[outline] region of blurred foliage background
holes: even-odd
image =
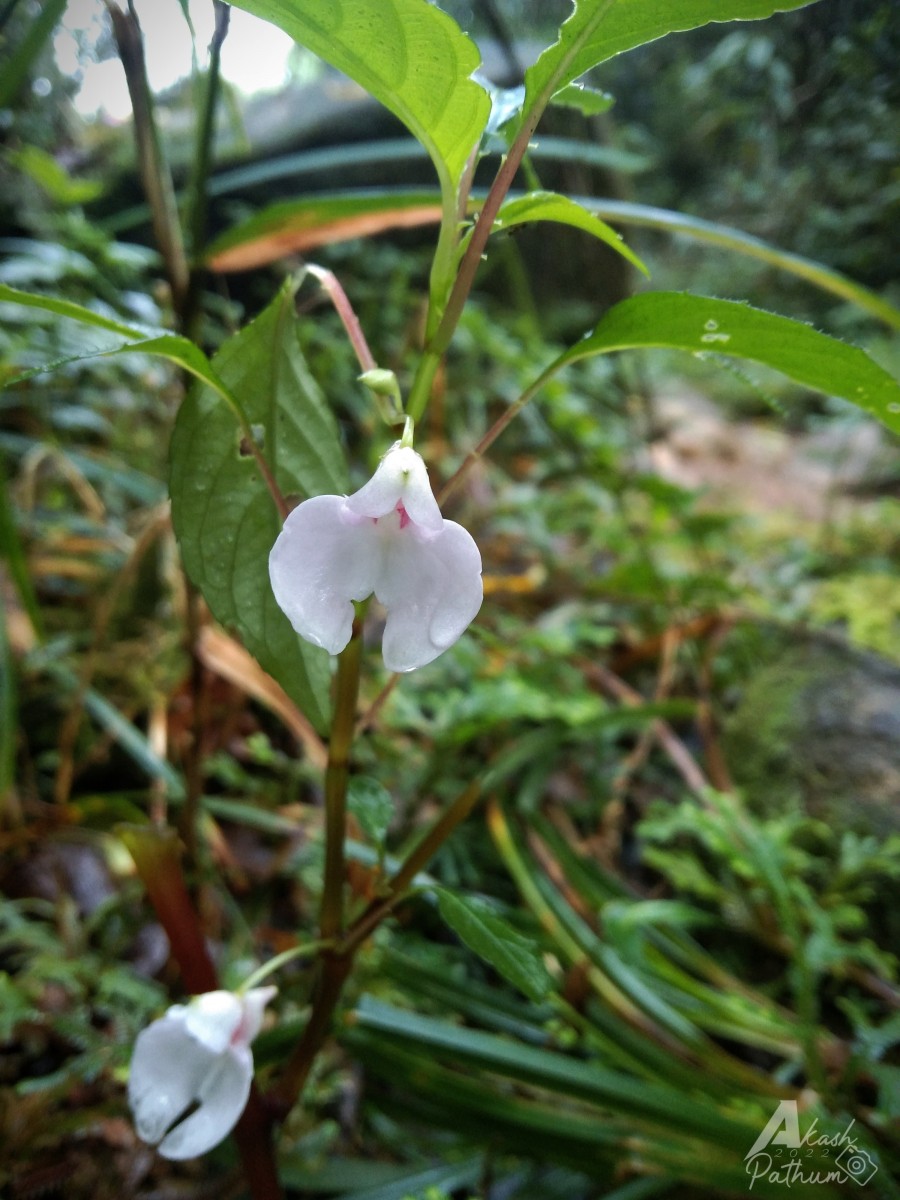
[[[337,1035],[282,1135],[282,1170],[291,1195],[367,1199],[744,1196],[744,1157],[780,1098],[794,1098],[831,1133],[851,1122],[876,1170],[866,1194],[896,1196],[900,1078],[897,960],[900,862],[899,454],[887,435],[856,411],[762,371],[658,354],[578,364],[510,427],[451,510],[478,538],[486,566],[486,604],[475,626],[451,652],[398,686],[359,745],[355,788],[390,798],[387,841],[360,823],[349,884],[360,902],[441,804],[478,776],[488,799],[433,863],[430,880],[475,897],[539,946],[553,987],[541,1001],[521,994],[449,932],[426,892],[366,948]],[[123,1088],[131,1042],[180,984],[116,831],[119,822],[178,819],[187,779],[199,777],[203,812],[190,866],[210,940],[228,983],[314,930],[321,866],[319,777],[303,730],[227,632],[212,625],[183,581],[166,505],[167,440],[185,383],[152,360],[83,358],[104,345],[97,335],[0,305],[0,532],[4,621],[0,646],[0,1188],[12,1198],[241,1195],[228,1146],[198,1164],[165,1164],[133,1136]],[[787,15],[668,38],[608,63],[595,82],[616,97],[608,114],[555,111],[532,160],[539,179],[563,191],[638,202],[724,223],[835,268],[898,302],[898,25],[890,0],[827,0]],[[55,63],[52,35],[65,3],[0,6],[0,281],[157,325],[173,318],[138,181],[130,127],[77,115],[76,82]],[[559,349],[636,284],[623,264],[572,231],[541,228],[497,241],[454,343],[421,443],[440,481]],[[211,188],[210,237],[275,198],[365,183],[429,183],[428,162],[399,145],[396,125],[295,52],[284,92],[247,98],[226,86]],[[766,265],[659,230],[625,230],[659,285],[747,299],[852,337],[897,373],[898,337],[860,310]],[[339,275],[380,362],[407,380],[418,348],[431,233],[419,231],[320,247],[314,257]],[[356,481],[370,473],[384,440],[335,316],[303,290],[302,348],[339,421]],[[468,0],[443,6],[480,41],[496,79],[510,85],[569,11],[563,0]],[[197,338],[212,350],[268,301],[288,265],[204,279]],[[197,79],[158,96],[159,119],[177,188],[187,186]],[[280,976],[280,1023],[260,1038],[263,1073],[301,1028],[311,980],[301,964]],[[115,57],[110,31],[83,37],[84,60]],[[793,1189],[820,1198],[860,1186],[854,1179]],[[190,29],[176,10],[169,36],[190,42]],[[364,709],[384,682],[374,671],[365,686]]]

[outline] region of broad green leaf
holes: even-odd
[[[700,243],[720,247],[763,262],[792,274],[867,311],[895,329],[900,329],[900,309],[863,285],[820,263],[774,246],[754,236],[732,227],[669,210],[623,201],[578,197],[578,202],[602,217],[619,223],[656,229],[683,236]]]
[[[379,849],[383,847],[388,828],[394,815],[395,807],[391,796],[387,789],[374,778],[367,776],[354,776],[350,781],[348,792],[348,809],[358,822],[368,839]]]
[[[337,195],[317,195],[271,205],[217,239],[206,251],[206,261],[212,270],[224,272],[251,269],[294,253],[303,252],[327,243],[372,235],[393,228],[406,228],[440,221],[442,209],[439,195],[432,191],[408,191],[395,189],[388,191],[369,190]]]
[[[761,363],[780,371],[800,384],[849,401],[878,418],[891,430],[900,434],[900,384],[862,350],[831,337],[797,321],[750,307],[746,304],[683,293],[656,292],[635,296],[613,307],[589,335],[561,355],[541,378],[545,379],[565,365],[585,357],[629,349],[659,347],[684,350],[696,355],[715,353]]]
[[[494,967],[496,971],[532,1000],[540,1001],[546,997],[552,986],[552,982],[541,958],[536,944],[516,931],[486,903],[470,896],[462,896],[441,888],[436,891],[441,916],[471,950]]]
[[[276,604],[269,582],[267,557],[281,526],[279,515],[252,456],[246,451],[241,428],[212,387],[195,386],[180,408],[172,438],[170,485],[173,521],[188,573],[201,590],[214,615],[224,625],[237,630],[247,648],[321,730],[327,723],[329,672],[328,654],[300,639]],[[276,481],[284,494],[343,493],[347,482],[336,425],[306,367],[298,342],[293,286],[289,282],[257,319],[226,343],[213,360],[216,373],[241,404]]]
[[[454,194],[469,154],[479,141],[490,112],[488,93],[470,78],[481,62],[477,49],[447,14],[422,0],[239,0],[234,4],[277,25],[305,47],[349,76],[394,113],[427,149],[437,169],[443,192]]]
[[[803,7],[812,0],[666,0],[665,4],[657,0],[575,0],[574,11],[560,29],[558,41],[546,50],[526,72],[525,115],[541,109],[554,94],[595,66],[623,52],[657,39],[671,32],[685,31],[713,22],[766,18],[774,13]]]
[[[577,202],[563,195],[549,192],[533,192],[523,197],[507,200],[500,209],[495,222],[495,231],[534,221],[550,221],[565,224],[583,230],[602,241],[624,257],[645,275],[649,275],[648,269],[613,229]]]
[[[200,380],[214,390],[246,424],[246,419],[239,403],[219,378],[205,354],[188,339],[175,334],[137,325],[131,325],[116,318],[106,316],[73,302],[22,291],[0,283],[0,301],[39,309],[128,339],[125,343],[86,351],[84,355],[70,356],[56,363],[28,371],[6,382],[13,383],[58,365],[109,355],[128,353],[150,354],[166,358]]]
[[[436,192],[367,191],[356,193],[341,193],[328,197],[306,197],[269,206],[244,223],[227,232],[211,247],[209,265],[215,270],[231,271],[268,263],[299,248],[407,223],[411,212],[422,215],[430,207],[436,222],[439,218],[440,197]],[[567,198],[601,219],[627,225],[657,229],[753,258],[785,271],[862,308],[894,328],[900,329],[900,310],[869,289],[822,264],[784,250],[734,228],[673,211],[629,202],[581,196]],[[608,155],[619,153],[612,149],[561,139],[543,137],[531,157],[599,162],[628,170],[639,169],[640,161],[609,163]],[[283,169],[295,170],[300,155],[286,158]],[[354,225],[356,219],[371,221],[372,228],[365,231]],[[280,164],[267,164],[276,179]],[[469,209],[474,212],[480,201],[473,197]]]

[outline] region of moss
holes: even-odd
[[[739,705],[726,727],[724,745],[735,780],[754,809],[766,815],[800,804],[807,813],[840,827],[881,835],[900,830],[900,669],[887,661],[830,641],[812,639],[781,648],[777,658],[760,669],[749,682]]]

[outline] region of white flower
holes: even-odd
[[[173,1006],[138,1035],[131,1063],[129,1083],[129,1101],[139,1136],[168,1159],[179,1160],[200,1156],[223,1140],[236,1124],[246,1105],[253,1076],[253,1062],[250,1045],[259,1031],[265,1006],[278,989],[268,986],[249,990],[244,996],[219,990],[196,996],[187,1004]]]
[[[288,517],[269,557],[270,577],[276,600],[299,635],[337,655],[350,640],[354,615],[353,604],[373,594],[388,610],[383,642],[383,659],[389,671],[404,672],[426,665],[455,642],[474,618],[482,603],[481,557],[473,539],[460,525],[443,519],[430,487],[426,467],[419,453],[398,443],[386,453],[373,477],[353,496],[318,496],[301,503]]]

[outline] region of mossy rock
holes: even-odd
[[[746,685],[742,699],[726,725],[724,746],[734,778],[754,810],[769,816],[799,803],[806,812],[838,828],[879,835],[900,832],[900,667],[880,657],[830,640],[812,638],[784,646],[774,661],[764,664]]]

